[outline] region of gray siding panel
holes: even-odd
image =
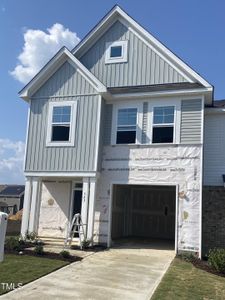
[[[168,83],[183,82],[188,81],[182,76],[157,54],[124,25],[117,20],[111,27],[80,59],[83,64],[104,84],[108,87],[142,85],[159,84]],[[107,42],[118,41],[121,40],[128,40],[128,62],[112,64],[105,64],[105,48]]]
[[[26,161],[26,171],[95,171],[94,167],[95,159],[95,154],[97,143],[96,137],[97,127],[96,119],[100,103],[99,102],[99,96],[91,96],[69,97],[33,100],[31,103],[31,111],[30,126],[28,138],[28,143]],[[51,101],[57,101],[58,98],[61,101],[78,101],[78,108],[76,126],[77,126],[75,134],[76,134],[75,147],[46,147],[47,120],[48,114],[48,103]]]
[[[180,139],[181,137],[181,143],[185,144],[185,143],[189,144],[190,143],[201,143],[201,137],[202,115],[202,100],[200,99],[193,99],[189,100],[182,100],[181,103],[181,134]]]
[[[39,89],[33,96],[33,98],[45,97],[52,96],[63,96],[68,95],[83,94],[96,93],[95,89],[83,78],[69,62],[65,62]]]
[[[104,141],[105,125],[105,117],[106,103],[104,97],[102,100],[101,112],[100,125],[100,134],[99,143],[98,160],[98,165],[97,167],[98,171],[101,171],[102,161],[102,157]]]
[[[223,186],[223,180],[222,175],[225,174],[225,117],[225,113],[213,113],[205,115],[204,139],[204,185],[219,186]],[[212,112],[214,109],[212,107]]]
[[[31,101],[31,112],[28,136],[28,140],[25,171],[30,171],[72,171],[95,171],[95,156],[97,144],[97,117],[100,104],[99,96],[91,93],[96,92],[93,88],[69,63],[65,63],[36,93]],[[54,101],[78,101],[77,109],[75,137],[75,147],[46,147],[47,122],[49,102]]]
[[[112,125],[112,121],[113,105],[111,104],[105,104],[104,113],[105,114],[104,121],[104,129],[103,144],[106,145],[110,145],[111,143],[111,137]]]

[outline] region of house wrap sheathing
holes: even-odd
[[[178,212],[176,221],[177,231],[177,241],[179,250],[190,250],[198,252],[200,245],[200,225],[199,220],[200,216],[201,180],[201,156],[202,146],[155,147],[151,148],[147,147],[132,147],[129,149],[123,146],[106,146],[103,150],[103,158],[101,174],[98,183],[96,202],[95,225],[94,233],[101,242],[107,242],[110,209],[109,205],[111,202],[110,198],[112,193],[111,184],[117,184],[121,183],[125,184],[156,185],[178,185],[176,190],[177,196],[176,203]]]

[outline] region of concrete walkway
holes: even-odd
[[[57,299],[91,299],[95,300],[120,299],[126,300],[133,299],[137,300],[147,299],[149,300],[151,296],[171,262],[174,256],[174,250],[160,248],[162,249],[154,249],[155,247],[151,247],[139,248],[139,245],[122,244],[122,245],[106,251],[94,253],[84,258],[81,262],[77,262],[63,268],[9,293],[1,297],[1,299],[30,299],[46,300]]]

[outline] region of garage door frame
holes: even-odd
[[[114,181],[116,182],[111,182],[110,187],[110,194],[109,213],[109,218],[108,235],[107,246],[110,247],[111,247],[112,243],[111,233],[112,225],[112,212],[113,194],[113,190],[115,185],[128,185],[133,186],[131,185],[150,186],[174,186],[175,188],[176,199],[174,200],[176,201],[175,206],[175,252],[177,255],[178,249],[178,210],[179,212],[178,203],[178,192],[179,186],[178,184],[170,183],[158,183],[160,182],[154,183],[150,183],[152,184],[146,183],[138,183],[134,182],[130,183],[122,181]]]

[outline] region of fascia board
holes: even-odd
[[[56,70],[66,61],[69,59],[72,63],[74,67],[78,69],[83,77],[95,88],[98,93],[106,93],[107,89],[106,88],[85,66],[76,58],[74,56],[67,48],[62,48],[41,70],[19,93],[20,97],[27,101],[32,95],[46,80],[50,78],[50,77],[54,72]]]
[[[96,26],[73,50],[73,54],[77,56],[78,58],[89,49],[90,45],[101,35],[105,32],[109,25],[111,25],[115,22],[116,18],[122,18],[139,34],[149,43],[149,46],[154,46],[166,59],[171,61],[176,67],[176,69],[180,70],[181,75],[187,78],[191,81],[195,80],[200,83],[206,87],[211,87],[213,86],[209,83],[190,67],[171,51],[140,25],[125,12],[118,6],[115,6]]]
[[[19,92],[19,96],[25,100],[28,100],[30,96],[30,92],[29,92],[31,88],[36,86],[39,81],[40,83],[40,78],[47,77],[48,72],[51,73],[51,72],[54,67],[55,61],[60,62],[60,56],[62,59],[63,51],[64,53],[64,48],[61,48],[52,59],[48,61],[48,63],[35,75],[28,84],[26,84],[24,88],[20,91]]]
[[[71,52],[79,58],[80,57],[79,52],[80,49],[83,48],[84,44],[86,47],[87,45],[90,46],[93,38],[94,42],[99,37],[108,29],[108,25],[112,25],[116,20],[117,12],[117,8],[118,6],[116,5],[95,25],[87,34],[74,48]],[[82,49],[82,53],[83,55],[83,51]]]
[[[89,71],[72,53],[68,50],[67,49],[67,54],[68,56],[75,65],[81,72],[82,74],[90,83],[99,93],[103,93],[107,92],[107,88]]]
[[[200,94],[204,94],[211,93],[211,89],[207,88],[203,88],[201,89],[193,89],[166,91],[147,92],[131,93],[126,93],[110,94],[110,100],[114,99],[117,100],[123,99],[127,98],[126,99],[140,98],[144,98],[162,96],[166,97],[168,96],[177,95],[181,95]]]
[[[150,42],[159,50],[163,52],[167,57],[171,59],[179,66],[183,69],[195,79],[206,87],[212,87],[210,83],[209,83],[204,79],[197,73],[179,58],[170,50],[159,41],[152,35],[140,25],[133,19],[129,16],[119,7],[117,7],[117,12],[126,20],[131,24],[133,28],[139,32],[144,37]]]

